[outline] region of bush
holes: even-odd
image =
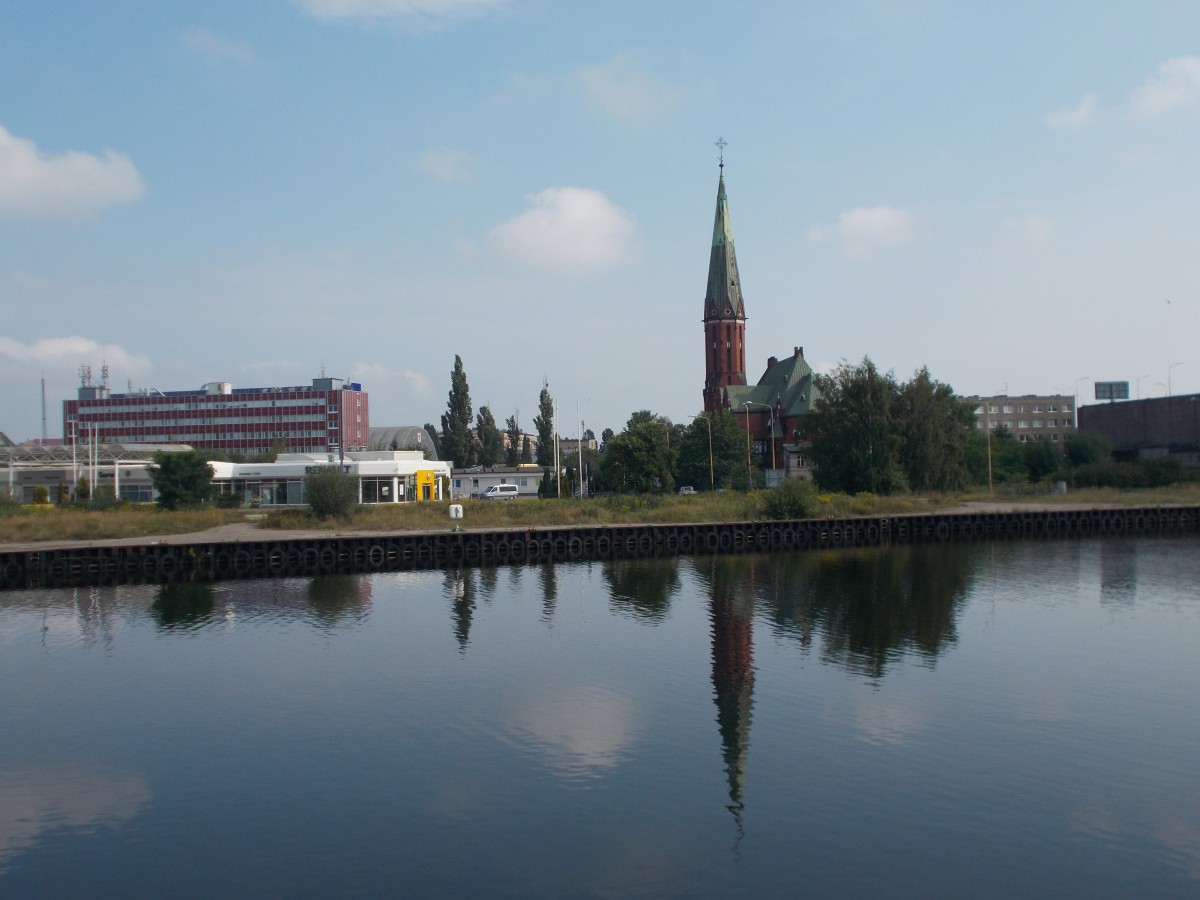
[[[1164,457],[1152,458],[1141,460],[1140,466],[1144,473],[1147,485],[1151,487],[1165,486],[1183,481],[1189,480],[1188,476],[1179,460]]]
[[[1133,488],[1142,488],[1147,486],[1147,475],[1142,467],[1128,463],[1098,462],[1079,466],[1072,471],[1071,476],[1073,487],[1106,487],[1126,489]]]
[[[781,486],[766,491],[763,504],[763,514],[766,519],[781,520],[809,518],[816,503],[817,491],[812,483],[802,479],[786,478]]]
[[[358,504],[358,484],[356,479],[335,466],[324,466],[306,477],[304,483],[304,496],[313,514],[321,519],[336,518],[347,518],[354,512]]]
[[[47,488],[41,484],[34,487],[33,494],[33,503],[43,505],[49,503],[49,496]]]

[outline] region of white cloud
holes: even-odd
[[[608,62],[582,70],[577,76],[579,85],[590,102],[610,117],[632,123],[652,121],[678,101],[678,90],[662,82],[623,54]]]
[[[1080,127],[1089,123],[1095,116],[1098,106],[1098,97],[1094,94],[1088,94],[1078,105],[1060,110],[1044,117],[1046,124],[1054,128],[1065,128]]]
[[[636,227],[629,214],[614,204],[600,190],[572,187],[558,187],[544,190],[529,198],[532,208],[490,230],[489,239],[493,247],[518,262],[536,267],[561,271],[582,268],[592,269],[616,265],[636,255]]]
[[[845,258],[860,261],[870,260],[885,252],[899,248],[911,243],[915,235],[915,223],[909,212],[889,206],[855,208],[840,215],[837,222],[832,228],[822,227],[809,228],[808,236],[816,243],[830,238],[836,242]]]
[[[1173,110],[1189,105],[1200,99],[1200,57],[1189,56],[1168,60],[1160,64],[1156,70],[1139,89],[1132,94],[1130,102],[1134,114],[1142,118],[1155,118]]]
[[[500,4],[501,0],[292,0],[304,13],[321,22],[353,21],[370,22],[382,22],[412,17],[433,18],[461,17],[480,14]]]
[[[144,196],[145,188],[138,170],[127,156],[109,150],[98,156],[71,150],[55,156],[44,155],[31,140],[15,136],[0,125],[0,217],[39,219],[85,219],[111,205],[131,202]]]
[[[436,181],[444,184],[461,183],[470,180],[471,174],[468,155],[464,152],[445,148],[433,148],[423,152],[418,159],[418,167]]]
[[[100,343],[92,339],[79,336],[44,338],[32,344],[24,344],[4,336],[0,336],[0,357],[25,365],[69,365],[73,368],[77,365],[102,361],[123,372],[142,372],[151,368],[147,357],[133,354],[118,345]]]
[[[193,27],[183,34],[183,42],[192,52],[211,63],[217,64],[231,62],[246,66],[251,66],[257,64],[257,58],[248,44],[228,38],[201,27]]]

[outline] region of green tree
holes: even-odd
[[[507,439],[505,451],[505,461],[507,466],[516,467],[519,463],[522,436],[516,412],[506,419],[505,432]]]
[[[530,438],[526,435],[522,434],[521,439],[521,447],[520,462],[524,464],[529,464],[533,462],[533,451],[530,444]]]
[[[485,466],[494,466],[499,463],[504,453],[503,442],[500,431],[493,415],[488,406],[480,406],[476,424],[476,438],[478,442],[478,462]]]
[[[1058,444],[1045,440],[1031,440],[1021,445],[1022,449],[1023,463],[1027,472],[1028,481],[1038,482],[1056,479],[1062,472],[1064,465],[1064,459]]]
[[[304,497],[313,514],[321,519],[338,518],[347,518],[354,510],[358,503],[358,483],[355,477],[343,471],[337,466],[322,466],[304,478]]]
[[[673,491],[675,486],[674,472],[679,448],[671,445],[672,426],[670,420],[644,410],[632,414],[625,430],[608,441],[601,465],[603,483],[608,489],[641,493],[660,493]]]
[[[90,483],[86,475],[80,475],[76,483],[75,490],[75,503],[82,503],[90,500],[91,492]]]
[[[869,492],[883,495],[905,490],[907,486],[900,456],[902,440],[892,419],[899,388],[891,373],[881,374],[868,356],[860,364],[853,366],[843,362],[829,375],[817,375],[816,380],[820,393],[814,409],[806,418],[806,429],[811,440],[810,454],[816,466],[815,478],[820,487],[849,493]]]
[[[1065,448],[1066,457],[1073,467],[1107,462],[1111,461],[1111,446],[1105,438],[1096,432],[1077,432],[1066,437]]]
[[[431,442],[433,455],[440,459],[441,457],[438,433],[437,428],[431,423],[426,423],[423,427]]]
[[[896,392],[894,414],[900,438],[899,461],[909,488],[920,491],[943,491],[961,488],[969,478],[966,460],[968,438],[974,429],[974,415],[971,407],[957,396],[949,385],[935,381],[924,366]]]
[[[600,449],[603,451],[609,440],[614,436],[615,432],[610,428],[605,428],[602,432],[600,442]]]
[[[472,409],[467,380],[460,356],[456,355],[451,380],[446,412],[441,417],[442,428],[439,444],[439,456],[450,461],[455,468],[464,468],[474,463],[474,447],[471,433]]]
[[[158,496],[157,502],[160,507],[170,510],[199,507],[205,504],[211,496],[213,471],[207,458],[199,451],[193,450],[184,452],[157,451],[153,456],[153,464],[150,468],[150,476]]]
[[[699,490],[708,490],[712,487],[744,489],[748,484],[746,432],[729,409],[697,415],[686,429],[679,446],[677,484],[692,486]],[[711,474],[710,469],[710,425],[711,429]]]
[[[554,407],[553,400],[548,389],[548,381],[544,379],[543,385],[539,397],[539,413],[534,419],[534,424],[538,439],[537,454],[537,464],[547,468],[554,466]]]

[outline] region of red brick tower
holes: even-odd
[[[729,407],[724,389],[729,385],[746,385],[745,345],[745,314],[723,177],[723,160],[722,156],[704,314],[706,376],[703,394],[704,410],[710,412]]]

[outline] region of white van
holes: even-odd
[[[483,499],[495,500],[514,499],[519,496],[519,490],[517,484],[509,484],[500,484],[489,487],[483,495]]]

